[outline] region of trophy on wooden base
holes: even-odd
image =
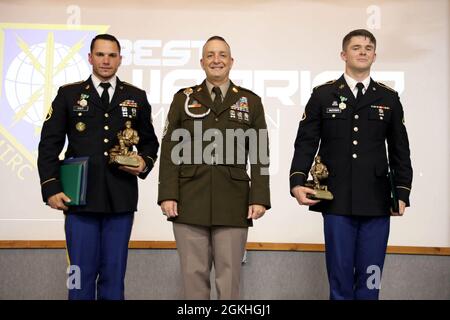
[[[136,156],[137,152],[133,151],[133,146],[138,144],[139,140],[139,136],[137,131],[131,128],[131,121],[126,121],[125,125],[125,129],[121,131],[117,134],[119,145],[115,145],[109,152],[110,156],[109,163],[112,164],[116,164],[126,166],[135,167],[139,167],[139,160]]]
[[[333,194],[328,190],[326,185],[320,185],[320,181],[328,178],[329,173],[327,168],[324,163],[322,163],[320,155],[315,157],[315,162],[310,171],[310,173],[314,180],[308,180],[304,185],[315,190],[316,194],[308,194],[308,199],[319,200],[333,200]]]

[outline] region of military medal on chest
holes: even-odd
[[[84,93],[80,95],[80,100],[78,102],[79,105],[83,107],[86,107],[88,105],[88,101],[89,95]]]
[[[89,107],[88,102],[89,95],[87,94],[82,93],[80,96],[79,100],[78,100],[76,105],[74,105],[73,110],[73,111],[80,112],[85,112],[89,111]]]
[[[338,106],[340,108],[338,109],[345,110],[347,106],[346,105],[345,101],[349,100],[345,97],[343,96],[338,97],[340,98],[340,102]]]
[[[83,99],[79,101],[79,105],[83,107],[87,106],[87,100],[83,98]]]

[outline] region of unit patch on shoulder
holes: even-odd
[[[49,120],[51,117],[53,112],[53,108],[54,107],[50,106],[49,110],[45,119],[45,121]]]

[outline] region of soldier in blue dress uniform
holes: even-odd
[[[87,80],[66,85],[60,88],[43,125],[39,147],[38,165],[43,199],[51,208],[64,211],[67,251],[70,266],[77,266],[73,270],[79,270],[80,284],[69,288],[69,299],[124,299],[124,280],[127,260],[128,244],[132,228],[134,213],[137,209],[138,195],[138,186],[137,177],[145,179],[153,167],[159,146],[151,120],[151,109],[144,91],[120,80],[116,75],[121,62],[120,44],[114,36],[103,34],[92,39],[89,60],[93,68],[92,74]],[[65,158],[78,157],[89,157],[86,204],[77,206],[66,206],[70,199],[64,194],[60,180],[60,162],[58,157],[64,146],[66,135],[68,139],[68,144]],[[109,165],[110,151],[118,142],[117,133],[125,128],[127,121],[131,121],[131,125],[139,134],[137,150],[138,167]]]
[[[359,29],[351,32],[344,37],[341,57],[345,62],[345,73],[337,80],[330,81],[314,89],[299,125],[290,173],[290,191],[300,204],[310,206],[310,210],[322,212],[324,220],[326,259],[331,299],[378,299],[382,271],[389,233],[390,215],[402,215],[409,203],[412,179],[412,171],[408,138],[404,120],[404,112],[397,92],[383,84],[375,81],[370,76],[370,68],[376,57],[376,38],[367,30]],[[308,198],[308,194],[315,194],[314,190],[304,186],[316,151],[328,168],[329,176],[325,183],[333,194],[333,200],[314,200]],[[398,197],[399,211],[394,213],[391,209],[391,190],[388,174],[388,166],[394,171],[394,190]]]

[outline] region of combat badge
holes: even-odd
[[[239,111],[246,112],[248,113],[249,109],[248,111],[248,101],[246,97],[241,97],[239,101]]]

